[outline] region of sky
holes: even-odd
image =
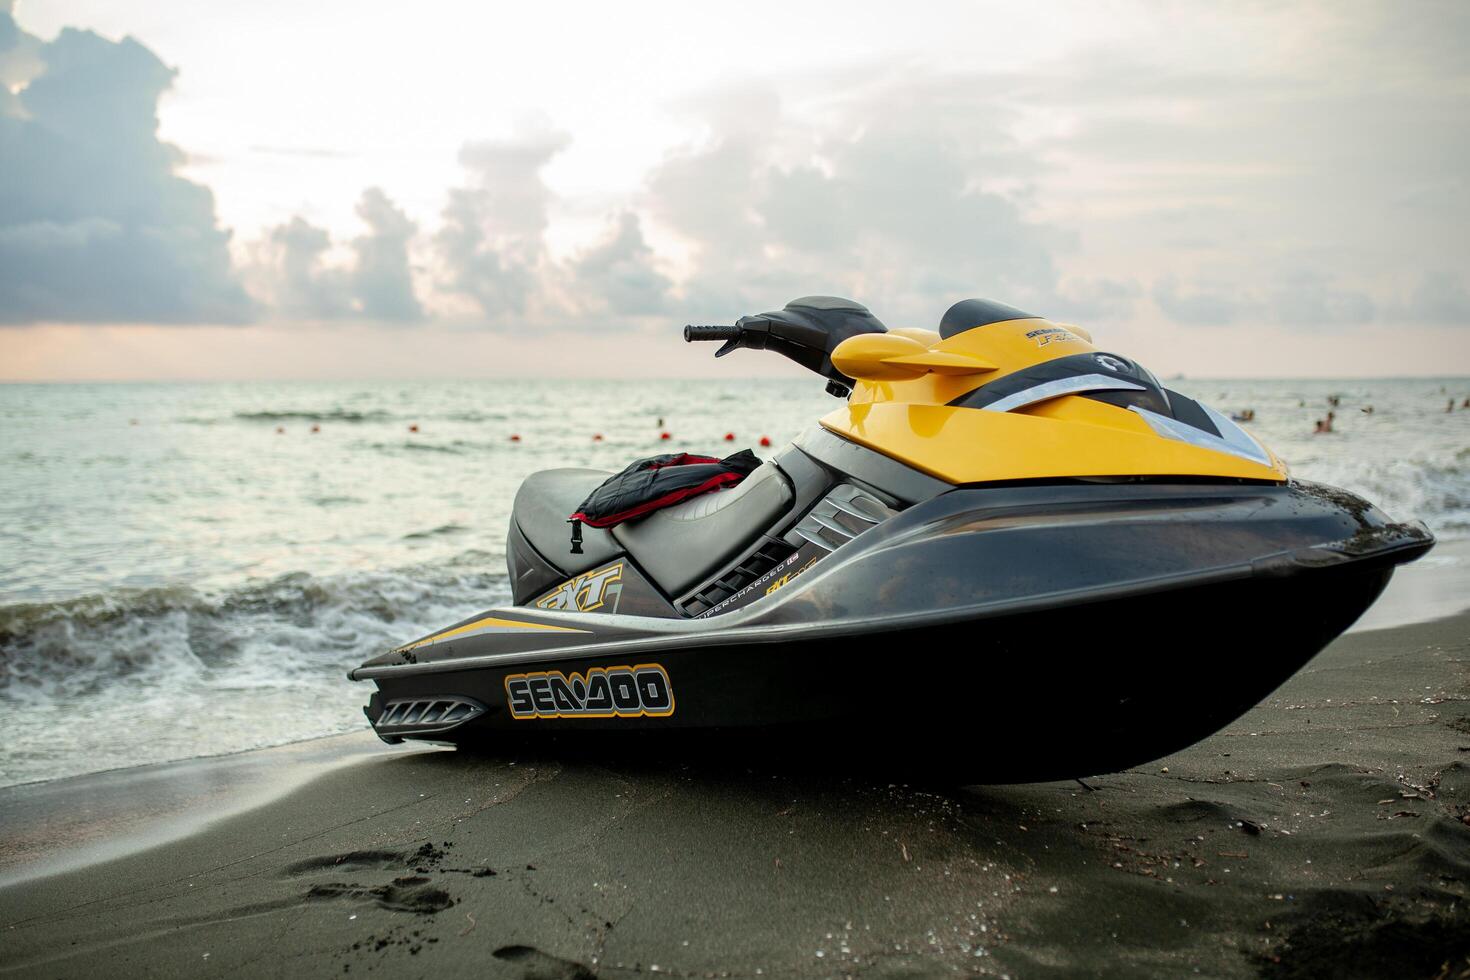
[[[1470,3],[1203,3],[1064,2],[1006,3],[476,4],[172,0],[0,0],[0,380],[64,380],[702,375],[791,371],[774,357],[716,364],[677,336],[683,322],[729,322],[812,293],[859,299],[891,326],[934,326],[950,303],[980,295],[1090,329],[1098,343],[1172,376],[1470,375]]]

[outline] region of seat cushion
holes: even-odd
[[[794,496],[783,474],[773,463],[764,463],[733,488],[707,493],[612,528],[612,536],[669,595],[678,596],[722,565],[768,528],[791,504]]]
[[[616,556],[622,549],[606,530],[583,526],[583,555],[571,554],[569,516],[589,494],[611,475],[608,471],[585,468],[562,468],[535,472],[525,479],[517,492],[513,507],[513,518],[530,544],[549,562],[569,575],[592,567]]]

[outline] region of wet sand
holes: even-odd
[[[1349,634],[1225,733],[1151,766],[1074,783],[962,788],[903,785],[851,775],[689,760],[496,758],[448,752],[363,752],[368,735],[319,742],[306,763],[282,749],[249,754],[276,774],[264,804],[239,811],[148,849],[0,888],[0,974],[45,976],[379,975],[568,978],[663,973],[685,976],[1252,976],[1470,977],[1470,614],[1432,623]],[[80,822],[72,812],[84,798],[100,806],[120,793],[89,777],[48,785],[46,801],[16,791],[0,798],[9,850],[11,880],[35,871],[50,826],[56,848],[123,818]],[[289,770],[337,751],[356,760],[324,767],[290,789]],[[134,832],[150,810],[136,784],[123,810]],[[173,820],[208,804],[161,791]]]

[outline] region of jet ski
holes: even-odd
[[[684,340],[721,342],[717,357],[741,350],[772,350],[814,371],[843,404],[737,482],[608,528],[586,527],[571,545],[567,519],[610,474],[592,469],[551,469],[528,477],[515,498],[505,549],[513,604],[482,612],[368,660],[349,675],[378,686],[364,711],[379,737],[494,746],[567,735],[615,745],[618,733],[689,737],[700,731],[770,744],[886,747],[912,758],[941,758],[959,782],[1025,781],[1086,776],[1148,762],[1214,734],[1261,700],[1352,624],[1379,597],[1395,567],[1424,555],[1434,540],[1422,523],[1397,523],[1356,494],[1290,477],[1286,464],[1223,413],[1166,387],[1139,362],[1095,347],[1087,330],[977,298],[954,304],[934,329],[888,329],[862,304],[834,297],[806,297],[730,325],[685,326]]]

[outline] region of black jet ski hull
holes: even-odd
[[[1357,619],[1384,589],[1395,565],[1421,555],[1433,541],[1420,527],[1394,524],[1354,496],[1315,487],[1019,487],[953,491],[916,506],[853,540],[807,575],[726,622],[645,622],[641,617],[545,616],[530,610],[498,610],[525,620],[526,631],[456,637],[380,658],[353,673],[379,685],[366,713],[381,736],[507,746],[547,736],[630,747],[654,732],[718,733],[752,747],[880,762],[886,757],[963,782],[1055,779],[1112,771],[1158,758],[1219,731],[1275,689]]]
[[[906,770],[951,776],[966,783],[1064,779],[1123,769],[1161,757],[1217,732],[1270,694],[1356,619],[1388,583],[1389,569],[1321,571],[1285,582],[1251,581],[1147,595],[1011,617],[875,634],[862,643],[817,637],[793,643],[670,650],[657,658],[672,687],[673,714],[663,717],[512,717],[506,679],[526,674],[525,665],[415,675],[384,683],[367,712],[374,720],[385,703],[409,699],[435,700],[452,691],[490,709],[465,725],[431,738],[492,746],[553,734],[572,741],[591,738],[614,750],[622,735],[704,729],[752,740],[751,751],[852,755],[875,764],[900,761]],[[561,661],[547,667],[568,677],[636,665],[623,656]],[[1225,609],[1249,609],[1266,634],[1246,641],[1219,616]]]

